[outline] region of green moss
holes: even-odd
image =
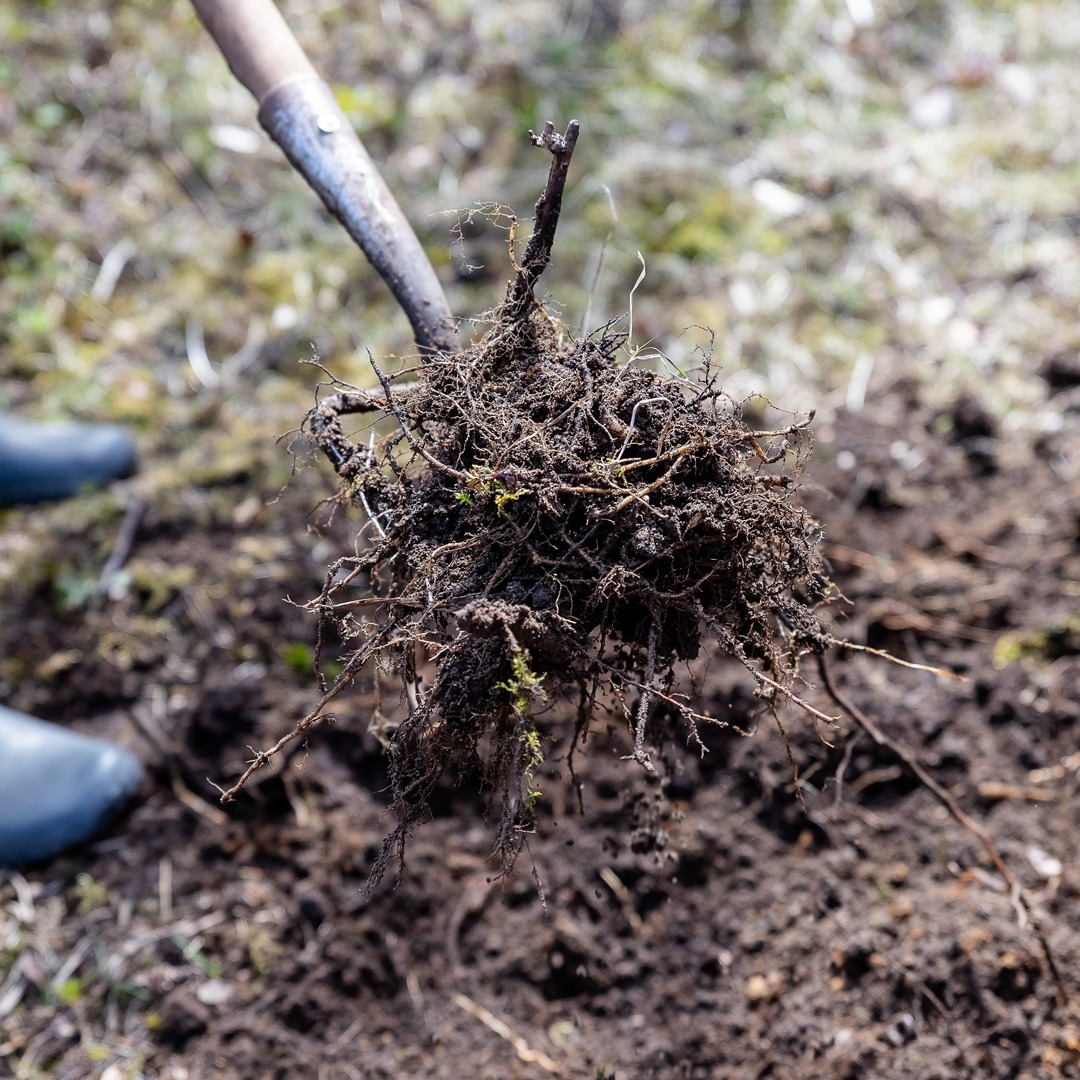
[[[54,594],[56,607],[62,612],[73,612],[86,606],[97,593],[101,573],[64,563],[57,568],[54,583]]]
[[[518,488],[513,477],[493,473],[490,469],[479,467],[469,471],[468,490],[456,492],[453,498],[463,506],[471,505],[474,494],[481,494],[492,498],[499,513],[504,513],[507,505],[516,500],[531,493],[529,488]]]
[[[84,993],[84,988],[82,980],[76,977],[70,977],[54,988],[55,999],[66,1006],[75,1006],[82,1000]]]
[[[496,684],[497,688],[506,691],[511,697],[512,708],[520,715],[526,715],[530,712],[532,701],[536,698],[544,700],[546,696],[542,688],[544,674],[531,671],[530,665],[530,655],[527,649],[517,648],[511,659],[511,677]]]
[[[78,913],[85,915],[105,908],[109,905],[110,897],[108,887],[102,882],[96,880],[86,872],[77,874],[74,892],[78,899]]]
[[[1003,635],[995,644],[993,651],[993,665],[1000,670],[1026,659],[1049,663],[1067,656],[1080,655],[1080,615],[1075,615],[1041,629],[1018,631]]]
[[[136,559],[130,561],[127,567],[133,588],[143,599],[143,612],[152,615],[160,611],[184,589],[192,585],[196,579],[196,569],[190,565],[169,565],[158,560]]]
[[[314,663],[314,651],[310,645],[303,643],[292,643],[282,647],[282,657],[286,665],[295,673],[301,675],[307,675],[312,672]]]
[[[351,124],[361,132],[377,129],[393,129],[400,125],[401,115],[392,88],[376,80],[357,84],[335,84],[332,89],[337,102]]]
[[[543,762],[544,758],[539,734],[535,728],[530,728],[522,739],[524,760],[523,781],[525,792],[525,811],[532,814],[536,801],[543,793],[534,787],[534,779],[536,771]]]

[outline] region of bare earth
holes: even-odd
[[[0,15],[0,37],[21,43],[0,69],[0,403],[25,415],[75,415],[130,423],[141,443],[141,475],[79,501],[0,515],[0,701],[129,744],[148,763],[146,790],[133,812],[97,842],[41,866],[0,873],[0,1076],[180,1080],[212,1078],[890,1078],[1080,1077],[1080,366],[1071,4],[870,4],[873,22],[850,21],[864,6],[761,4],[745,26],[727,4],[712,12],[544,4],[518,28],[503,6],[463,16],[452,4],[392,14],[323,5],[318,18],[293,11],[306,45],[342,86],[353,77],[357,119],[439,251],[454,303],[480,311],[502,288],[505,258],[497,231],[470,241],[490,256],[489,280],[447,266],[445,226],[422,213],[479,199],[511,199],[526,214],[545,167],[520,147],[537,110],[577,111],[597,129],[566,209],[551,291],[582,311],[594,260],[611,225],[600,183],[615,184],[622,215],[593,298],[595,324],[624,308],[641,247],[650,266],[636,299],[637,332],[680,358],[686,324],[716,325],[735,394],[765,391],[778,406],[819,409],[799,499],[825,527],[825,553],[846,600],[835,616],[843,634],[916,663],[947,667],[962,679],[836,656],[831,671],[844,690],[990,833],[1022,886],[1061,976],[1058,983],[976,837],[964,830],[894,755],[842,721],[838,732],[782,711],[797,771],[768,716],[746,738],[733,728],[705,730],[701,757],[674,721],[665,732],[663,782],[633,764],[623,716],[599,717],[578,765],[580,801],[564,767],[571,725],[547,715],[540,823],[514,873],[497,881],[482,794],[468,778],[438,790],[400,876],[363,903],[359,889],[388,829],[385,755],[370,726],[398,690],[367,681],[282,769],[224,810],[210,781],[225,785],[312,706],[314,621],[297,604],[318,594],[327,563],[351,549],[354,523],[319,507],[334,478],[321,462],[292,475],[288,445],[317,381],[299,365],[315,340],[324,364],[356,381],[365,376],[363,348],[406,352],[406,331],[364,269],[266,146],[230,157],[206,134],[214,124],[251,129],[251,113],[181,5],[151,5],[164,40],[145,41],[125,8],[87,14],[16,3]],[[701,705],[739,727],[755,726],[752,684],[720,655],[700,662]],[[192,312],[219,368],[262,326],[252,362],[207,385],[189,359]],[[474,123],[493,133],[479,151],[435,107],[479,94]],[[357,56],[344,29],[367,18],[394,46]],[[106,252],[134,237],[118,282],[91,295]],[[836,711],[808,666],[802,691],[826,713]],[[101,580],[110,553],[126,547],[118,575]]]

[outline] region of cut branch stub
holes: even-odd
[[[561,209],[562,199],[570,162],[580,129],[578,120],[570,120],[564,135],[557,134],[551,121],[546,122],[540,135],[530,130],[530,138],[534,145],[547,149],[553,156],[546,185],[535,206],[533,233],[528,243],[521,266],[508,291],[507,300],[508,313],[511,319],[521,315],[534,298],[533,291],[536,282],[549,264]]]

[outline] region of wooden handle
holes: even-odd
[[[199,17],[225,57],[234,75],[260,103],[269,91],[289,78],[316,77],[317,73],[272,0],[191,0]]]

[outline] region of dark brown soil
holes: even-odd
[[[204,1080],[223,1078],[490,1077],[1054,1078],[1080,1076],[1080,756],[1080,556],[1075,137],[1077,6],[1055,2],[718,3],[342,4],[283,0],[282,6],[436,256],[445,257],[447,207],[530,203],[539,168],[522,135],[549,115],[587,121],[550,289],[586,327],[624,311],[644,256],[650,274],[635,296],[634,340],[673,351],[692,322],[720,327],[728,391],[763,390],[784,408],[822,407],[799,498],[826,530],[825,553],[851,607],[838,629],[855,640],[964,673],[959,683],[857,657],[833,661],[841,685],[993,834],[1043,924],[1073,1003],[1059,1006],[1037,939],[1021,927],[983,850],[891,756],[861,734],[813,730],[794,708],[782,712],[799,770],[800,806],[782,738],[766,718],[752,738],[707,728],[704,759],[668,717],[657,782],[633,762],[625,717],[597,714],[574,790],[559,746],[546,746],[537,832],[505,881],[477,782],[440,780],[396,891],[389,877],[366,904],[360,892],[393,821],[383,743],[398,706],[399,683],[361,683],[279,776],[267,770],[226,814],[215,792],[316,704],[314,620],[297,605],[318,594],[328,562],[349,552],[361,519],[323,521],[337,480],[323,464],[302,472],[274,504],[291,462],[274,436],[295,427],[311,401],[310,342],[337,376],[360,382],[365,347],[381,357],[410,350],[410,330],[383,287],[270,144],[256,140],[255,104],[235,83],[186,4],[12,2],[0,8],[0,406],[20,414],[130,423],[143,452],[140,476],[105,493],[49,508],[0,514],[0,702],[130,744],[151,767],[142,801],[104,838],[47,864],[0,875],[0,1077]],[[448,279],[453,311],[483,311],[501,296],[506,238],[467,211]],[[700,708],[744,725],[755,717],[752,679],[737,663],[702,653]],[[126,517],[135,528],[120,571],[97,589]],[[202,343],[221,385],[193,365]]]
[[[97,1077],[104,1056],[150,1078],[269,1077],[870,1077],[915,1078],[1080,1076],[1078,894],[1080,633],[1074,615],[1080,567],[1076,494],[1054,469],[1080,446],[1071,428],[1034,446],[1006,439],[967,401],[946,422],[898,393],[823,431],[799,493],[827,533],[826,554],[849,604],[845,633],[914,661],[948,666],[967,679],[957,683],[857,656],[834,661],[835,677],[884,730],[902,741],[996,839],[1042,923],[1073,1002],[1061,1005],[1035,936],[1023,928],[980,846],[890,754],[855,732],[817,732],[792,708],[782,713],[798,765],[804,806],[798,804],[782,738],[767,720],[749,739],[732,730],[701,729],[710,752],[702,757],[672,720],[658,780],[624,757],[633,746],[623,717],[595,717],[586,753],[579,754],[580,802],[555,749],[539,773],[540,822],[512,876],[499,881],[482,791],[443,779],[431,796],[432,817],[412,838],[405,875],[362,903],[360,891],[389,827],[386,761],[378,739],[378,687],[360,685],[281,773],[264,776],[224,815],[207,780],[232,781],[251,752],[285,733],[317,694],[303,665],[283,662],[283,645],[314,641],[309,619],[282,601],[316,594],[328,551],[346,543],[352,526],[340,519],[305,537],[302,516],[331,485],[306,473],[272,509],[242,507],[262,473],[225,485],[217,518],[188,522],[182,503],[146,508],[131,553],[134,565],[193,566],[191,577],[65,616],[56,605],[56,581],[31,581],[8,602],[0,643],[9,668],[68,655],[64,678],[11,686],[11,704],[130,742],[154,768],[142,803],[102,841],[0,884],[0,901],[24,918],[0,955],[14,957],[4,987],[22,986],[22,1002],[0,1021],[0,1073]],[[701,656],[702,707],[744,726],[754,720],[753,680],[737,663]],[[60,509],[17,519],[67,543]],[[127,630],[151,614],[168,619],[159,639]],[[44,978],[69,960],[59,984]]]

